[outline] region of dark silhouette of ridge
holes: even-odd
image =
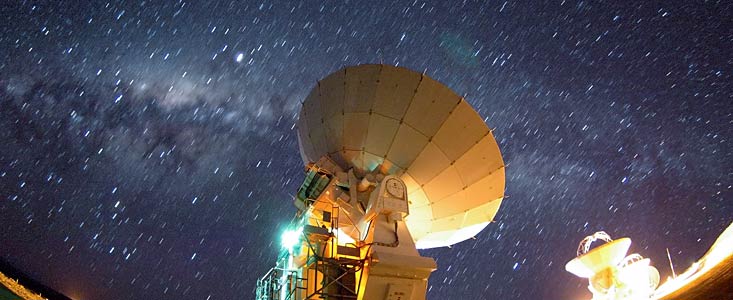
[[[18,269],[14,267],[4,260],[0,258],[0,270],[5,276],[15,280],[25,288],[50,300],[72,300],[72,299],[53,289],[33,279]]]

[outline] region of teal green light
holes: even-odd
[[[296,230],[286,230],[282,235],[281,239],[282,247],[290,249],[291,248],[299,243],[301,232],[302,234],[302,229],[298,229]]]

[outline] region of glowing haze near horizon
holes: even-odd
[[[0,204],[0,257],[57,290],[77,299],[252,299],[255,280],[272,266],[279,248],[279,235],[294,213],[290,198],[304,178],[294,129],[300,102],[319,79],[345,66],[366,63],[386,63],[425,72],[467,98],[494,131],[507,164],[507,196],[494,222],[475,238],[451,247],[421,252],[436,259],[440,268],[430,277],[428,299],[574,299],[588,297],[586,283],[563,270],[581,238],[602,229],[614,237],[630,236],[633,250],[651,258],[664,277],[670,275],[665,247],[679,271],[701,256],[733,218],[731,133],[733,129],[733,8],[730,2],[606,1],[466,1],[342,2],[178,1],[119,1],[86,5],[75,1],[6,1],[0,9]]]

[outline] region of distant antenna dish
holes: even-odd
[[[298,136],[300,151],[304,163],[317,161],[323,156],[328,156],[344,170],[353,169],[355,174],[362,177],[374,172],[399,176],[406,183],[409,202],[409,215],[405,220],[418,249],[448,246],[473,237],[489,224],[497,212],[504,195],[505,176],[504,165],[497,143],[481,117],[467,102],[444,85],[427,76],[404,68],[385,65],[361,65],[340,70],[320,81],[303,103],[298,124]]]
[[[579,277],[585,278],[589,278],[605,269],[616,266],[624,260],[632,241],[628,238],[621,238],[619,239],[610,241],[579,256],[569,262],[565,266],[566,270],[574,274]]]
[[[578,246],[578,256],[566,264],[566,270],[581,278],[588,278],[589,282],[588,288],[593,294],[593,299],[650,299],[659,283],[659,274],[657,269],[650,265],[650,260],[636,253],[626,256],[632,241],[628,238],[621,238],[614,241],[606,232],[599,231],[583,239]],[[607,243],[593,249],[590,248],[591,244],[599,239]]]

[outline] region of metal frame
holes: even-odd
[[[306,264],[299,269],[304,271],[304,277],[298,277],[298,270],[286,269],[276,267],[271,269],[261,278],[257,280],[256,295],[257,300],[294,300],[317,299],[357,299],[359,294],[363,276],[362,271],[368,258],[368,252],[365,258],[353,259],[342,257],[325,257],[326,247],[319,252],[313,238],[308,238],[308,232],[303,231],[302,235],[309,249],[306,259]],[[333,256],[338,247],[332,234],[338,230],[339,206],[332,206],[330,228],[330,233],[323,243],[328,243],[330,247],[329,252]],[[355,275],[353,287],[343,281],[346,276],[351,274]],[[306,212],[301,215],[302,220],[311,216]],[[283,288],[287,288],[284,299],[281,299]],[[313,292],[302,297],[308,289],[312,288]],[[308,276],[308,270],[314,270],[312,278]],[[290,255],[286,250],[283,254]],[[338,292],[334,293],[334,287]],[[305,199],[311,201],[315,199]],[[315,288],[320,284],[320,288]]]
[[[324,275],[322,285],[319,289],[317,289],[311,294],[306,296],[304,299],[311,299],[315,296],[320,296],[326,299],[357,299],[363,275],[363,273],[359,273],[359,278],[354,280],[354,287],[352,288],[343,283],[341,279],[350,274],[356,275],[359,271],[363,270],[366,259],[338,259],[331,257],[324,257],[323,254],[318,255],[315,247],[310,240],[306,239],[310,250],[307,260],[307,265],[303,268],[310,269],[315,269],[313,281],[314,289],[319,280],[318,272]],[[332,294],[328,292],[328,287],[336,286],[347,291],[349,294]],[[333,253],[334,243],[330,241],[332,249],[331,253]],[[334,270],[340,271],[338,273],[332,274]]]
[[[305,278],[298,277],[296,270],[288,270],[280,268],[271,268],[262,278],[258,279],[256,289],[256,300],[280,300],[280,295],[282,292],[283,287],[289,286],[285,299],[289,299],[296,300],[292,297],[297,295],[296,291],[301,290],[306,288],[300,284],[308,280]],[[285,282],[281,282],[281,278],[286,278]],[[284,277],[282,273],[288,273]]]

